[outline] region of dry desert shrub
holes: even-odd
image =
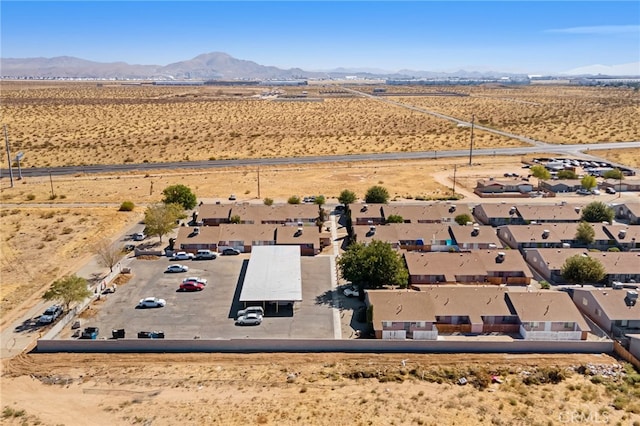
[[[151,86],[127,86],[99,87],[87,83],[50,85],[2,82],[1,109],[9,127],[12,149],[25,152],[23,167],[95,164],[109,164],[243,158],[349,154],[356,153],[427,151],[468,147],[470,131],[442,119],[370,99],[353,97],[328,98],[321,102],[274,102],[244,95],[235,97],[212,95],[212,87],[190,88],[187,95],[184,88],[166,88]],[[478,130],[476,137],[477,147],[518,146],[518,142]]]
[[[634,141],[640,139],[640,122],[634,118],[640,111],[640,98],[636,90],[628,88],[615,88],[559,86],[550,87],[534,86],[481,86],[477,87],[454,87],[455,92],[469,96],[461,97],[444,96],[404,97],[393,98],[397,101],[469,120],[473,114],[478,124],[507,131],[551,143],[572,144],[617,141]]]

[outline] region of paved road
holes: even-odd
[[[331,162],[345,162],[424,159],[450,157],[469,157],[469,149],[457,150],[408,152],[378,153],[326,156],[292,157],[227,160],[129,164],[80,166],[44,168],[28,168],[22,170],[22,177],[30,177],[52,175],[64,175],[98,173],[111,173],[137,170],[142,171],[146,170],[205,169],[246,166],[300,165],[305,164],[315,164]],[[566,145],[547,144],[536,140],[536,145],[526,147],[473,149],[473,155],[487,156],[494,155],[523,155],[539,153],[573,155],[571,156],[596,158],[581,152],[588,150],[595,150],[629,148],[640,148],[640,141]],[[0,169],[0,178],[9,178],[8,169]]]

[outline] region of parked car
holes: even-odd
[[[607,194],[616,194],[616,190],[612,187],[606,187],[605,190]]]
[[[171,265],[170,265],[166,268],[165,273],[175,273],[186,272],[189,270],[188,266],[179,264],[173,264]]]
[[[250,306],[246,308],[238,311],[236,317],[237,318],[239,318],[248,314],[257,314],[261,316],[264,316],[264,311],[262,307],[260,306]]]
[[[217,255],[216,253],[210,250],[206,250],[202,249],[204,250],[198,250],[194,258],[196,260],[207,260],[216,259]]]
[[[54,322],[63,312],[62,306],[58,305],[52,305],[46,309],[42,315],[38,319],[38,324],[50,324]]]
[[[184,251],[180,251],[180,252],[175,253],[171,259],[172,260],[191,260],[195,257],[194,254],[185,252]]]
[[[249,313],[247,314],[239,317],[236,321],[236,325],[257,325],[261,324],[263,317],[260,315],[256,313]]]
[[[123,249],[124,252],[130,252],[134,250],[135,249],[135,245],[131,244],[128,244],[124,246]]]
[[[134,241],[143,241],[146,237],[144,233],[135,233],[132,238],[133,238]]]
[[[600,193],[600,190],[596,189],[592,189],[591,192],[591,194],[596,195],[600,195],[601,191]]]
[[[188,277],[182,280],[183,283],[190,282],[194,282],[201,285],[206,286],[208,282],[208,280],[204,278],[198,277]]]
[[[158,298],[154,297],[146,297],[148,298],[141,299],[138,304],[136,308],[155,308],[162,307],[166,306],[166,301],[163,299]]]
[[[163,331],[140,331],[137,333],[137,337],[140,338],[160,339],[164,339],[165,335]]]
[[[229,197],[229,200],[234,201],[236,200],[236,196],[235,194],[231,194]]]
[[[591,192],[588,190],[583,188],[579,188],[576,192],[577,194],[582,195],[591,195]]]
[[[192,281],[188,281],[180,284],[179,289],[181,291],[185,291],[189,292],[196,291],[201,291],[206,287],[202,284]]]
[[[86,327],[82,332],[80,338],[83,339],[89,339],[93,340],[97,339],[97,338],[99,334],[99,328],[97,327]]]
[[[240,253],[240,251],[236,249],[232,248],[226,248],[222,251],[222,255],[239,255]]]
[[[347,297],[359,297],[359,290],[354,286],[349,286],[343,290],[343,294]]]

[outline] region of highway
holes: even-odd
[[[265,158],[224,160],[185,161],[179,162],[102,165],[93,165],[41,168],[22,168],[22,177],[53,176],[80,174],[113,173],[135,171],[189,169],[210,169],[232,167],[293,165],[316,164],[334,162],[351,162],[374,161],[429,159],[449,157],[469,157],[469,149],[459,150],[380,153],[299,157]],[[548,144],[540,142],[533,146],[521,147],[478,149],[473,150],[473,156],[512,155],[523,155],[541,153],[549,154],[568,155],[585,158],[598,158],[582,152],[593,150],[630,148],[640,148],[640,140],[631,142],[613,142],[589,144],[561,145]],[[9,178],[9,172],[7,168],[1,168],[0,173],[0,178]],[[17,171],[14,167],[13,174],[17,179]]]

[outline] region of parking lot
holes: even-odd
[[[92,305],[89,317],[81,320],[81,327],[96,326],[100,329],[100,338],[111,337],[112,329],[126,329],[125,338],[136,338],[139,331],[163,331],[166,339],[293,338],[334,338],[333,313],[331,306],[327,301],[331,296],[330,261],[329,256],[301,257],[302,287],[303,301],[295,304],[293,310],[282,306],[277,314],[273,308],[267,310],[262,324],[255,326],[236,326],[234,320],[237,311],[243,307],[239,300],[244,274],[250,258],[249,253],[238,256],[220,256],[215,260],[185,261],[176,262],[167,258],[135,259],[131,262],[131,278],[126,284],[120,285],[115,293],[101,296],[100,300]],[[176,291],[183,279],[190,276],[197,276],[209,280],[204,290],[197,292],[182,292]],[[165,298],[166,306],[161,308],[135,309],[139,300],[148,297]],[[179,262],[189,267],[189,271],[181,273],[165,273],[166,266]]]

